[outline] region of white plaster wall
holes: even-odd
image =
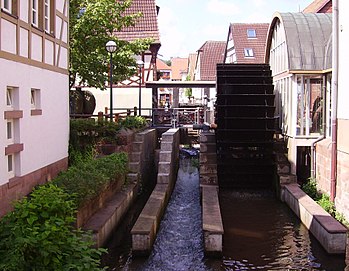
[[[133,109],[136,105],[138,109],[139,99],[139,88],[113,88],[113,108],[128,108]],[[83,88],[83,90],[88,90],[92,92],[96,99],[96,108],[93,114],[98,114],[100,111],[104,113],[105,106],[109,108],[110,104],[110,90],[109,88],[103,91],[99,89],[93,88]],[[141,96],[142,108],[152,108],[152,89],[148,88],[141,88]],[[142,111],[142,114],[148,114],[148,111]],[[119,111],[114,110],[115,113]]]
[[[20,55],[24,57],[28,57],[29,56],[28,51],[29,53],[28,45],[28,41],[29,33],[27,29],[21,28],[20,31]]]
[[[57,51],[56,49],[58,59],[57,60],[57,64],[60,68],[67,69],[68,67],[68,50],[66,48],[62,47],[60,47],[60,53],[59,51],[59,47],[57,44]]]
[[[347,80],[349,72],[349,65],[348,67],[349,59],[349,53],[348,49],[349,39],[349,21],[346,14],[349,14],[349,1],[344,0],[340,0],[339,3],[339,66],[338,73],[339,71],[338,86],[338,118],[345,119],[349,119],[349,108],[348,104],[349,98],[349,94]]]
[[[0,42],[1,47],[0,49],[7,52],[15,54],[16,52],[16,25],[6,20],[2,19],[1,20],[1,44]]]
[[[45,40],[45,63],[53,65],[54,59],[54,43],[48,40]]]
[[[0,69],[2,72],[0,83],[0,112],[6,111],[6,86],[15,86],[19,88],[19,109],[23,111],[23,118],[19,119],[20,133],[20,141],[15,143],[24,143],[24,149],[20,154],[20,161],[21,167],[20,176],[25,175],[38,169],[62,159],[68,157],[69,123],[69,114],[68,75],[61,74],[2,59],[0,59]],[[36,88],[41,90],[41,103],[42,115],[36,116],[31,116],[31,109],[30,94],[31,88]],[[7,161],[5,155],[0,155],[0,185],[8,181],[7,174]],[[0,149],[4,150],[6,146],[6,134],[2,132],[0,135]],[[0,121],[0,131],[6,131],[6,122],[4,119]]]
[[[32,34],[31,54],[31,58],[34,60],[42,62],[42,37],[37,35],[33,33]]]
[[[20,1],[20,12],[19,17],[22,21],[27,22],[28,22],[29,2],[30,1]]]

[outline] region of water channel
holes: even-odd
[[[133,208],[118,230],[118,234],[108,243],[109,254],[104,258],[104,264],[109,266],[111,270],[159,271],[216,270],[314,270],[339,271],[346,270],[344,256],[332,256],[328,255],[287,206],[278,201],[272,193],[267,191],[249,192],[220,191],[220,200],[224,226],[224,244],[223,257],[219,259],[205,259],[203,249],[203,239],[201,227],[201,213],[198,170],[191,165],[190,159],[182,159],[180,165],[177,182],[162,221],[154,247],[149,257],[133,257],[131,247],[131,239],[129,232],[137,216],[145,202],[146,197],[137,203],[138,208]]]

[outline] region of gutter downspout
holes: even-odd
[[[315,152],[316,154],[315,148],[315,144],[324,139],[325,137],[326,136],[322,135],[313,142],[312,141],[311,148],[311,178],[314,179],[316,178],[315,170],[316,166],[316,160],[315,156],[316,158]]]
[[[332,81],[332,112],[331,125],[332,137],[331,160],[331,178],[330,199],[333,203],[336,196],[337,174],[337,114],[338,92],[338,68],[339,50],[338,46],[339,46],[338,42],[339,26],[338,17],[339,13],[338,6],[338,0],[333,0],[333,20],[332,27],[333,43],[332,62],[333,66]]]

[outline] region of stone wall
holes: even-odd
[[[24,196],[28,195],[36,185],[43,184],[57,176],[59,172],[67,169],[68,165],[68,158],[65,158],[54,163],[46,166],[28,174],[20,177],[16,177],[9,180],[9,182],[4,184],[0,186],[0,217],[4,216],[8,212],[12,210],[12,203],[15,201],[20,199]]]

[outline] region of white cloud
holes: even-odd
[[[240,7],[231,1],[225,0],[209,0],[206,7],[209,12],[222,15],[229,15],[229,16],[240,13],[241,11]]]

